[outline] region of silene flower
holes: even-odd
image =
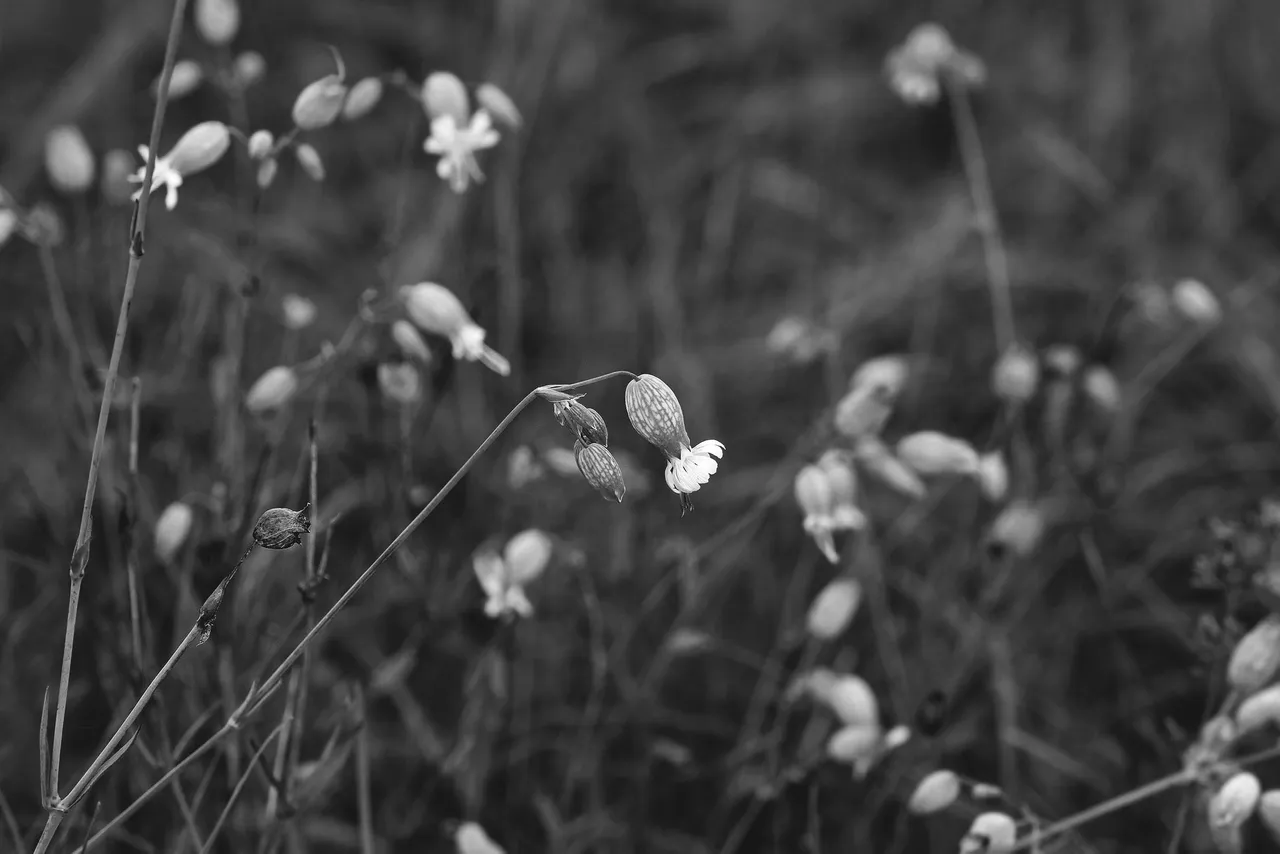
[[[967,86],[979,86],[984,82],[986,74],[984,65],[978,57],[959,48],[944,28],[934,23],[927,23],[918,26],[909,34],[904,42],[889,54],[885,66],[891,88],[907,104],[930,104],[937,101],[941,92],[943,75],[947,75]]]
[[[216,163],[226,152],[230,145],[230,134],[226,125],[216,121],[208,121],[194,126],[181,137],[168,154],[156,159],[150,190],[153,193],[162,186],[166,188],[166,209],[175,209],[178,199],[178,189],[183,183],[184,177],[203,171]],[[151,155],[148,146],[142,145],[137,148],[145,163],[128,179],[136,184],[145,180],[146,162]],[[144,190],[140,189],[131,197],[135,201],[141,199]]]
[[[665,473],[666,482],[671,491],[680,496],[682,512],[693,508],[688,495],[697,491],[718,471],[718,460],[723,456],[724,444],[716,440],[706,440],[693,446],[686,428],[682,408],[674,392],[665,382],[650,374],[642,374],[629,383],[624,397],[629,419],[637,433],[664,453],[668,461]]]
[[[553,548],[550,537],[540,530],[530,529],[516,535],[509,540],[501,555],[488,549],[478,552],[473,559],[473,566],[477,579],[488,598],[484,612],[491,617],[515,616],[530,617],[534,609],[525,592],[527,586],[541,576],[551,558]]]
[[[451,113],[443,113],[432,119],[430,134],[424,143],[424,150],[428,153],[438,155],[437,173],[441,179],[446,180],[453,191],[462,194],[472,182],[481,183],[484,178],[475,157],[476,152],[494,147],[501,137],[493,127],[491,116],[486,109],[478,109],[467,119],[461,122]]]
[[[410,318],[421,330],[448,338],[452,344],[454,358],[480,362],[502,376],[510,375],[510,363],[485,343],[486,333],[471,317],[456,295],[443,286],[431,281],[401,287],[400,294]]]

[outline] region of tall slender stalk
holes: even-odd
[[[50,754],[49,790],[42,794],[50,807],[49,822],[45,834],[55,833],[61,819],[60,800],[57,794],[70,677],[81,588],[89,558],[94,504],[107,427],[130,318],[130,311],[143,254],[151,185],[167,101],[167,93],[180,41],[187,0],[175,0],[149,140],[149,152],[140,199],[135,205],[128,250],[128,265],[112,352],[107,370],[92,449],[80,524],[70,563],[70,587],[62,661],[54,717],[54,726]],[[52,839],[43,837],[38,851],[46,850]]]

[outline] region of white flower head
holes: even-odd
[[[551,557],[552,547],[550,538],[542,531],[531,529],[517,534],[506,545],[502,554],[489,550],[481,550],[473,557],[473,567],[477,578],[487,597],[485,612],[490,617],[505,617],[511,615],[528,618],[533,614],[533,608],[525,591],[526,586],[540,577]]]
[[[184,177],[204,170],[216,163],[226,152],[230,145],[230,132],[223,122],[209,121],[194,126],[181,137],[168,154],[156,159],[150,190],[153,193],[162,186],[166,188],[166,209],[175,209],[178,199],[178,188],[182,186]],[[128,179],[136,184],[145,181],[146,163],[150,156],[149,146],[142,145],[137,148],[145,163]],[[141,199],[144,190],[140,189],[132,196],[134,201]]]
[[[481,109],[473,113],[467,121],[461,122],[451,113],[442,113],[431,120],[431,134],[424,143],[424,148],[427,153],[438,155],[437,173],[441,179],[446,180],[455,193],[463,193],[472,182],[481,183],[484,178],[475,157],[475,152],[494,147],[500,137],[487,110]]]
[[[936,102],[940,94],[943,75],[951,75],[952,79],[966,86],[978,86],[984,82],[986,74],[984,65],[978,57],[957,47],[945,29],[935,23],[926,23],[916,27],[907,37],[903,44],[890,53],[886,61],[886,71],[891,88],[907,104],[927,104]]]

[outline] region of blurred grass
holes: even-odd
[[[412,471],[401,470],[395,411],[381,404],[367,369],[391,351],[384,335],[343,368],[321,409],[321,502],[348,495],[322,598],[334,596],[408,519],[407,486],[438,487],[531,383],[567,382],[618,368],[658,373],[680,392],[694,437],[723,439],[727,460],[686,519],[662,488],[608,507],[576,481],[551,479],[520,493],[505,486],[505,452],[565,444],[545,412],[528,413],[323,639],[303,757],[318,755],[347,679],[365,684],[398,649],[416,654],[400,688],[368,693],[376,831],[388,850],[444,850],[442,822],[477,816],[509,850],[706,851],[799,850],[807,833],[818,850],[952,851],[961,821],[899,821],[908,778],[938,762],[1012,788],[1042,815],[1058,817],[1167,772],[1203,716],[1208,675],[1187,640],[1205,598],[1186,583],[1206,515],[1237,516],[1275,488],[1278,407],[1275,80],[1280,13],[1265,0],[1203,2],[771,2],[755,0],[464,3],[248,2],[237,46],[266,56],[269,76],[248,100],[252,127],[282,128],[297,90],[330,69],[326,43],[340,50],[353,77],[402,68],[416,79],[437,68],[506,87],[530,120],[487,160],[488,184],[459,199],[445,190],[419,147],[427,122],[411,102],[391,98],[364,121],[316,135],[329,177],[316,186],[286,163],[254,226],[236,208],[232,157],[185,188],[178,211],[154,217],[123,371],[143,378],[141,532],[172,499],[210,494],[219,478],[210,378],[223,310],[256,263],[263,288],[251,301],[245,380],[282,361],[279,297],[296,292],[317,302],[320,319],[293,344],[300,360],[342,335],[362,290],[437,279],[458,292],[516,368],[509,382],[458,364],[412,434]],[[1228,317],[1145,397],[1114,501],[1060,525],[996,598],[972,543],[990,514],[966,487],[941,494],[929,515],[872,491],[883,562],[881,596],[822,660],[844,654],[877,689],[892,720],[904,720],[935,686],[953,691],[948,734],[910,748],[864,785],[829,767],[768,803],[729,802],[735,749],[759,678],[785,686],[806,604],[828,576],[801,531],[788,484],[854,367],[870,355],[910,350],[923,367],[890,430],[942,429],[983,444],[999,413],[986,388],[993,352],[984,270],[946,106],[906,109],[882,82],[880,59],[914,24],[935,18],[988,63],[992,83],[976,102],[1009,251],[1020,335],[1036,346],[1072,342],[1130,383],[1160,348],[1147,331],[1106,323],[1130,280],[1201,277],[1223,297]],[[35,741],[41,687],[55,678],[65,582],[88,451],[33,249],[15,241],[0,251],[1,624],[0,783],[24,829],[38,820]],[[73,229],[57,260],[78,321],[106,346],[123,274],[128,211],[95,200],[87,219],[52,193],[40,166],[44,133],[63,120],[79,123],[96,149],[133,148],[146,131],[167,3],[59,3],[0,8],[0,184],[26,203],[53,198]],[[78,769],[131,692],[112,523],[124,481],[124,412],[111,432],[68,724],[69,767]],[[267,640],[291,617],[301,558],[289,553],[245,569],[211,643],[186,661],[153,718],[179,734],[220,690],[220,667],[236,672],[242,692]],[[537,593],[538,617],[491,641],[468,560],[482,540],[528,527],[550,530],[563,546]],[[201,509],[188,562],[176,570],[144,565],[155,650],[161,655],[223,569],[217,519]],[[1179,803],[1169,796],[1085,829],[1096,850],[1145,851],[1169,834]],[[764,349],[766,333],[785,314],[809,315],[836,333],[839,351],[817,365],[787,365]],[[494,753],[441,765],[471,726],[486,729],[482,681],[485,666],[513,669]],[[267,504],[300,505],[307,405],[297,406],[266,482]],[[354,847],[355,785],[347,773],[324,808],[301,819],[319,851]],[[672,623],[692,625],[743,651],[662,662],[657,653]],[[135,756],[94,792],[109,817],[159,773]],[[588,395],[659,486],[655,456],[626,430],[619,387]],[[135,837],[174,851],[172,806],[161,796],[128,825]],[[204,118],[230,119],[210,89],[172,105],[164,140]],[[659,738],[692,751],[682,769],[651,758]],[[999,715],[1014,708],[1019,742],[999,738]],[[243,258],[235,235],[256,227],[258,252]],[[253,840],[247,811],[226,839]],[[182,55],[212,56],[190,33]],[[279,715],[268,711],[254,725],[260,739]],[[234,785],[212,762],[214,792]],[[783,674],[760,676],[767,656]]]

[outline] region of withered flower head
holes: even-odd
[[[310,520],[308,514],[310,503],[297,512],[286,508],[273,508],[264,512],[254,527],[252,535],[255,543],[265,548],[277,550],[289,548],[300,543],[302,535],[310,532]]]

